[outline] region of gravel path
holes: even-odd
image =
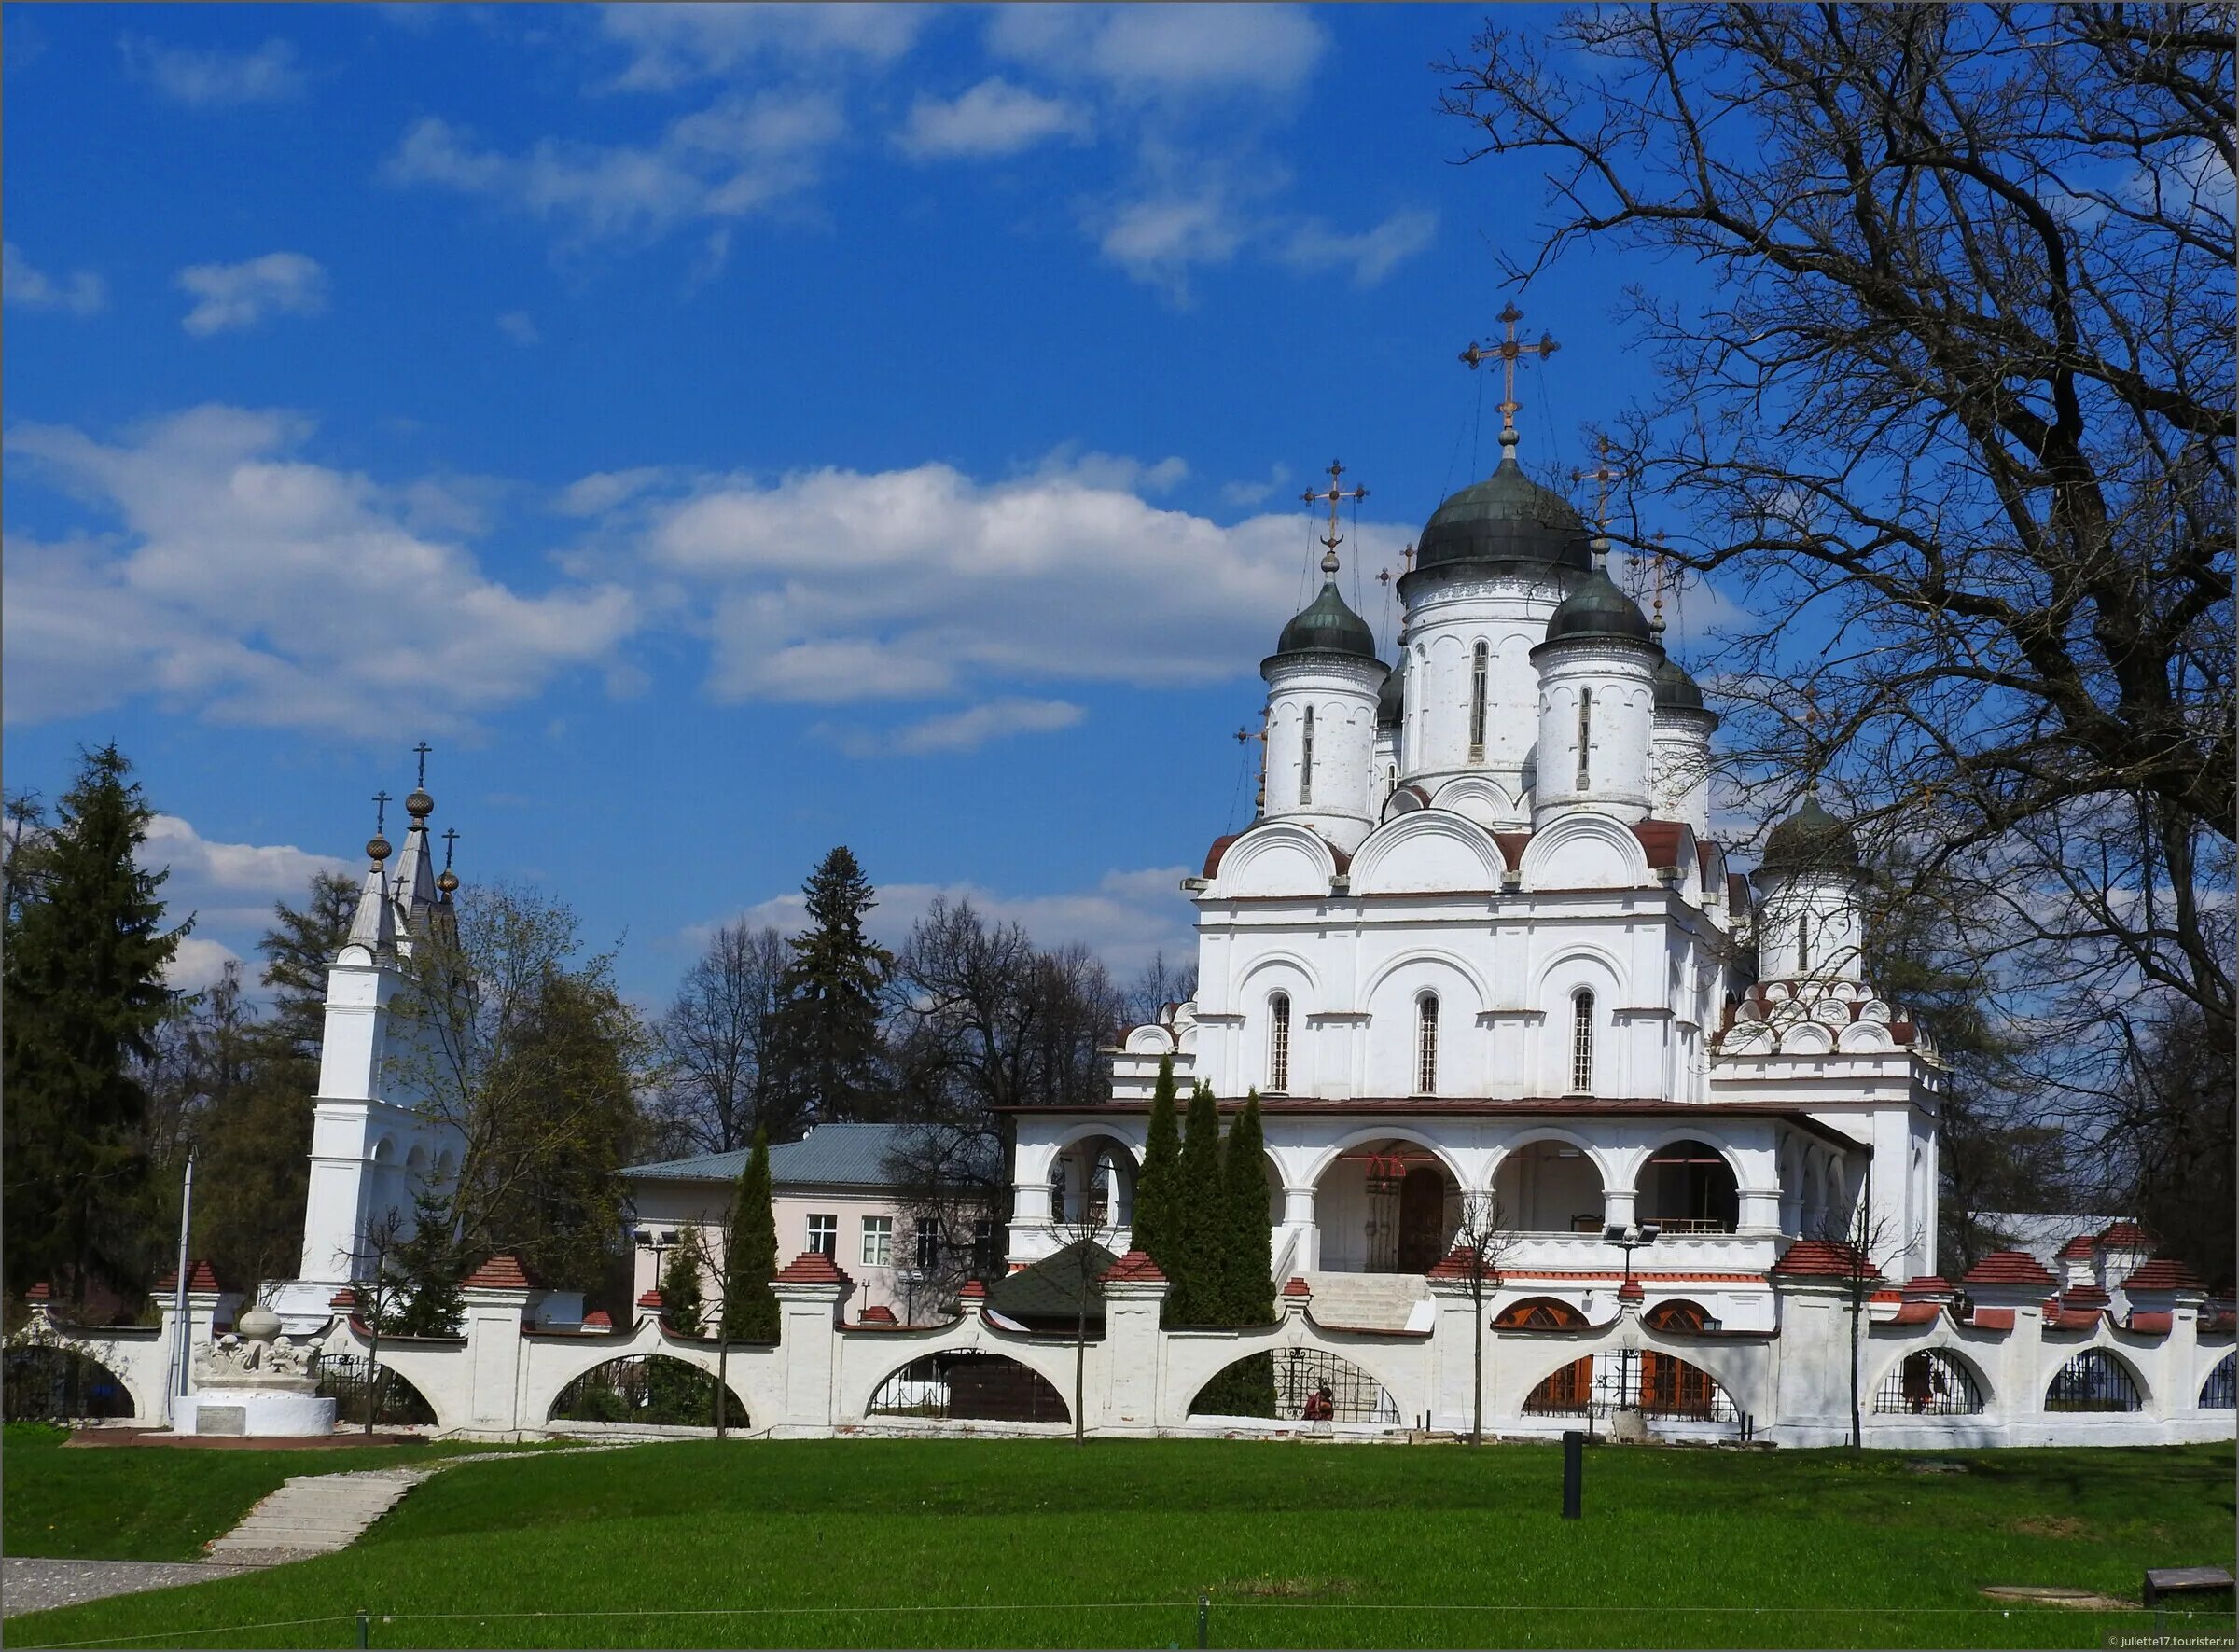
[[[9,1557],[0,1563],[0,1617],[12,1617],[105,1597],[230,1576],[257,1567],[202,1562],[59,1560]]]

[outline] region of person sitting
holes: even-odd
[[[1326,1381],[1306,1398],[1302,1412],[1302,1419],[1311,1422],[1328,1422],[1334,1419],[1334,1405],[1331,1387]]]

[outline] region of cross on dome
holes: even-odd
[[[1515,396],[1515,371],[1522,357],[1534,354],[1544,361],[1561,347],[1543,330],[1541,340],[1532,345],[1521,342],[1516,336],[1516,324],[1523,313],[1510,301],[1497,318],[1505,327],[1506,337],[1490,348],[1481,348],[1475,340],[1458,357],[1474,371],[1481,361],[1500,359],[1503,369],[1503,399],[1497,406],[1504,421],[1499,436],[1504,463],[1512,461],[1520,439],[1513,418],[1521,407]]]
[[[1356,504],[1369,496],[1368,490],[1357,485],[1348,493],[1339,490],[1338,479],[1345,471],[1341,462],[1333,460],[1328,470],[1331,485],[1323,491],[1308,490],[1301,495],[1302,501],[1310,505],[1326,501],[1329,513],[1328,531],[1318,539],[1326,548],[1321,566],[1326,575],[1335,576],[1340,567],[1336,548],[1345,537],[1339,531],[1339,507],[1341,502],[1350,500]]]
[[[1606,540],[1608,483],[1624,477],[1626,473],[1609,465],[1609,444],[1605,434],[1596,437],[1597,465],[1592,470],[1572,469],[1571,477],[1574,483],[1592,479],[1597,482],[1594,517],[1598,537]]]

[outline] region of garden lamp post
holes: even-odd
[[[1633,1226],[1612,1223],[1605,1228],[1605,1240],[1620,1248],[1624,1252],[1624,1285],[1620,1292],[1620,1303],[1629,1298],[1633,1279],[1634,1251],[1655,1243],[1661,1232],[1661,1223],[1648,1223]],[[1620,1381],[1620,1406],[1628,1395],[1634,1395],[1633,1365],[1634,1344],[1629,1337],[1624,1349],[1624,1362]]]

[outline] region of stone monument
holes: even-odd
[[[330,1434],[335,1426],[336,1400],[316,1395],[318,1351],[296,1343],[283,1332],[280,1317],[260,1303],[241,1313],[233,1331],[216,1337],[193,1362],[193,1392],[174,1398],[174,1434],[292,1437]]]

